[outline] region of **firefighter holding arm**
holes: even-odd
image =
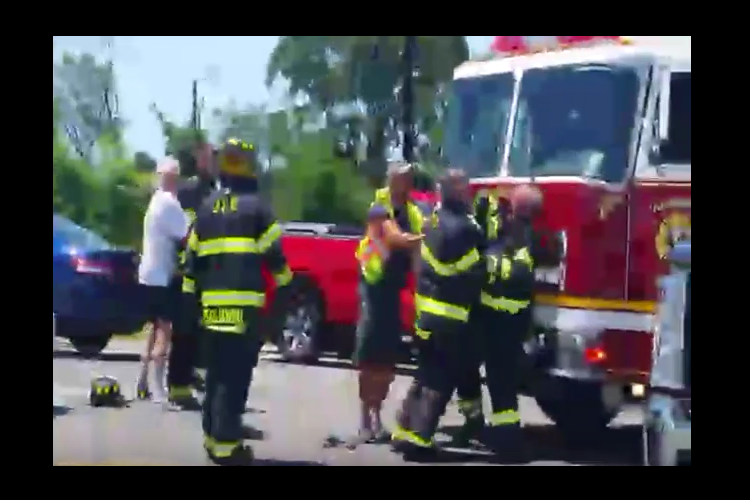
[[[472,312],[472,321],[480,335],[491,402],[492,413],[488,418],[482,441],[498,455],[511,460],[523,460],[523,450],[521,436],[521,419],[518,403],[518,394],[521,383],[522,362],[524,354],[523,345],[532,326],[532,301],[535,279],[535,265],[532,251],[531,222],[541,206],[541,194],[533,187],[523,186],[516,189],[511,195],[511,212],[506,220],[502,237],[488,248],[486,280],[480,296],[479,305]]]
[[[259,196],[255,174],[258,166],[253,146],[236,139],[229,139],[219,150],[218,165],[222,189],[207,198],[197,212],[194,228],[188,240],[186,271],[183,283],[183,293],[200,292],[201,322],[205,332],[207,353],[206,394],[203,410],[204,447],[210,460],[219,465],[238,466],[251,464],[253,457],[252,450],[244,445],[242,419],[254,369],[257,364],[262,338],[260,331],[261,311],[265,302],[265,286],[262,269],[266,265],[275,277],[276,286],[282,288],[291,283],[292,275],[280,247],[281,227]]]
[[[475,348],[470,354],[473,358],[473,362],[466,365],[467,370],[459,379],[456,391],[457,395],[459,412],[464,418],[464,423],[456,438],[456,444],[460,446],[468,445],[472,439],[480,439],[484,425],[484,419],[482,396],[482,383],[480,369],[483,359],[481,351],[482,346],[480,340],[482,324],[478,324],[476,303],[472,309],[469,334],[475,337],[471,343]],[[484,255],[485,251],[497,242],[502,224],[502,220],[498,198],[488,192],[479,192],[473,201],[473,214],[482,231],[483,238],[481,251]]]
[[[478,299],[485,274],[484,259],[480,251],[483,246],[483,235],[479,226],[471,213],[471,202],[467,178],[461,170],[449,170],[441,180],[442,203],[440,208],[434,213],[432,223],[426,226],[425,237],[420,252],[420,265],[416,299],[416,319],[415,329],[418,351],[418,367],[414,381],[403,402],[392,437],[394,450],[403,453],[406,460],[419,460],[428,458],[436,452],[433,439],[440,419],[462,376],[473,363],[471,340],[467,335],[470,310]]]

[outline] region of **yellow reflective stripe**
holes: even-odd
[[[482,292],[480,298],[481,303],[486,306],[499,311],[507,312],[511,314],[516,314],[530,305],[530,300],[518,300],[501,297],[494,297],[485,292]]]
[[[411,431],[407,430],[400,426],[396,425],[392,432],[392,440],[397,441],[408,442],[416,446],[424,448],[431,448],[434,444],[432,440],[428,440],[423,438]]]
[[[424,222],[424,217],[421,210],[412,202],[407,202],[407,213],[410,225],[410,229],[413,234],[418,234],[422,233]]]
[[[488,224],[487,235],[487,239],[494,240],[498,238],[500,223],[499,217],[495,215],[488,215],[488,219],[487,226]]]
[[[262,254],[268,251],[271,247],[282,236],[282,232],[281,226],[277,223],[273,223],[258,239],[243,237],[234,237],[214,238],[198,242],[196,252],[200,257],[222,254],[242,254],[249,253]]]
[[[241,445],[240,441],[221,442],[207,436],[204,439],[204,445],[209,452],[214,456],[218,458],[225,458],[230,457],[237,448]]]
[[[201,300],[204,307],[239,306],[237,307],[250,306],[263,307],[265,299],[265,294],[261,292],[223,290],[222,290],[203,291],[201,295]]]
[[[169,398],[187,398],[193,396],[191,388],[188,386],[171,386],[169,389]]]
[[[267,230],[258,238],[257,243],[257,253],[264,253],[281,237],[283,232],[281,226],[275,222],[269,226]]]
[[[515,410],[505,410],[503,411],[497,412],[490,416],[488,420],[488,425],[494,427],[519,424],[521,421],[521,417],[519,412]]]
[[[469,315],[469,309],[464,307],[458,306],[443,302],[427,297],[420,295],[416,295],[416,308],[418,313],[426,313],[459,321],[464,322],[468,321]]]
[[[526,263],[529,267],[533,267],[534,264],[533,259],[527,247],[524,247],[517,251],[514,256],[514,259]]]
[[[246,330],[244,325],[218,325],[212,324],[208,325],[203,322],[203,326],[206,330],[211,331],[223,333],[238,334],[244,334]]]
[[[196,219],[197,215],[195,210],[191,209],[185,209],[184,211],[186,214],[190,223],[193,223]]]
[[[226,254],[258,253],[255,239],[251,238],[231,237],[226,238],[219,238],[202,241],[198,243],[197,255],[203,257],[213,255]]]
[[[186,248],[187,248],[193,251],[198,252],[197,251],[199,247],[198,238],[195,232],[195,230],[191,230],[188,239],[186,243]]]
[[[276,286],[280,288],[286,286],[291,282],[293,278],[293,274],[291,270],[287,265],[283,270],[279,272],[274,274],[274,278]]]
[[[415,335],[424,340],[428,340],[432,333],[429,331],[418,328],[415,328]]]
[[[190,278],[185,277],[183,278],[182,287],[182,293],[186,293],[191,294],[195,293],[195,282],[194,280]]]
[[[468,270],[480,260],[480,252],[475,248],[470,251],[465,255],[453,263],[444,263],[439,261],[432,253],[426,245],[421,245],[421,256],[437,274],[445,277],[454,276],[462,273]]]

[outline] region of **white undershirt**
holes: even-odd
[[[167,287],[177,266],[176,258],[177,246],[186,235],[189,227],[189,219],[174,194],[163,190],[157,190],[152,197],[144,218],[143,233],[143,252],[139,272],[139,282],[145,285]]]

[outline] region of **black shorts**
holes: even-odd
[[[157,320],[168,321],[174,321],[177,309],[177,302],[180,298],[179,294],[173,286],[165,287],[144,285],[144,292],[146,300],[147,315],[147,319],[152,322]]]

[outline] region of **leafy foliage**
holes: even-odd
[[[268,62],[266,80],[269,85],[279,78],[287,80],[292,107],[271,112],[262,106],[230,106],[213,112],[214,138],[220,140],[235,136],[254,143],[266,168],[261,174],[261,186],[272,202],[279,218],[286,220],[319,221],[357,224],[362,221],[375,188],[382,180],[386,159],[399,144],[400,120],[401,51],[404,44],[404,36],[281,36]],[[58,64],[53,63],[53,212],[60,213],[96,231],[117,244],[139,245],[142,219],[149,198],[156,161],[145,151],[130,156],[122,140],[125,122],[117,111],[117,84],[112,62],[101,62],[88,53],[76,56],[66,54]],[[469,57],[465,37],[419,36],[418,41],[418,68],[415,74],[416,126],[422,140],[419,154],[429,165],[438,165],[438,152],[442,137],[441,120],[445,105],[443,97],[454,67]],[[194,174],[192,151],[197,141],[208,141],[208,131],[194,129],[191,119],[182,123],[169,118],[154,104],[151,109],[161,126],[166,153],[177,156],[187,177]]]

